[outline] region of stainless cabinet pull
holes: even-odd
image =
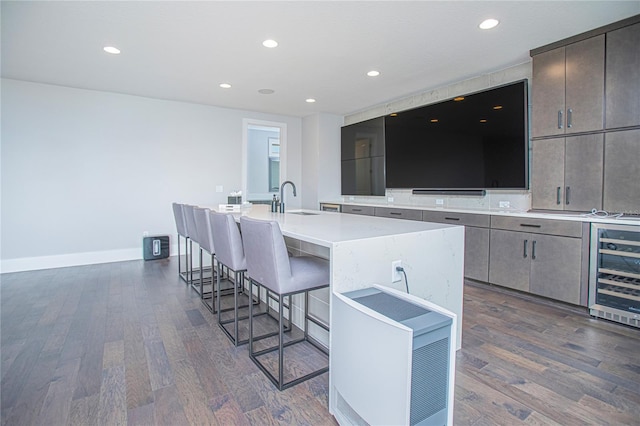
[[[352,209],[352,211],[357,212],[359,212],[363,210],[361,209],[354,209],[356,208]]]
[[[460,219],[461,218],[449,217],[445,217],[446,220],[459,221]]]
[[[561,188],[559,185],[557,188],[557,205],[560,205],[561,203]]]
[[[520,226],[522,227],[537,228],[541,228],[541,225],[537,224],[531,224],[521,223]]]
[[[523,250],[523,258],[527,258],[528,257],[527,250],[528,240],[525,239],[524,241]]]
[[[403,214],[400,212],[390,212],[391,215],[395,215],[400,216]]]
[[[532,243],[532,259],[535,260],[536,258],[536,247],[537,241],[534,240]]]
[[[572,127],[572,109],[568,109],[567,114],[567,127],[570,128]]]
[[[570,203],[570,188],[568,185],[565,190],[565,199],[566,205],[569,205]]]
[[[562,129],[563,127],[563,112],[564,111],[560,110],[558,112],[558,129]]]

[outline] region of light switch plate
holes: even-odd
[[[216,192],[218,193],[222,193],[223,191],[223,186],[221,185],[216,185]]]

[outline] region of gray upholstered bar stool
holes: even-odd
[[[239,308],[245,308],[249,305],[239,306],[239,293],[244,292],[244,287],[245,273],[247,269],[242,239],[238,225],[235,221],[233,215],[220,213],[210,211],[210,220],[213,232],[213,239],[216,249],[216,258],[218,267],[217,272],[217,316],[219,326],[236,346],[248,343],[248,339],[239,339],[239,321],[247,319],[248,317],[239,318]],[[234,299],[233,312],[233,319],[222,319],[221,298],[222,294],[221,279],[223,266],[234,273],[234,278],[233,282],[235,287],[233,294]],[[233,332],[229,331],[226,325],[233,323]],[[249,301],[251,304],[252,297]]]
[[[215,313],[215,288],[213,277],[214,271],[215,248],[212,233],[212,229],[210,221],[210,209],[195,207],[193,209],[194,222],[196,230],[197,240],[199,247],[199,263],[200,267],[199,280],[199,293],[206,307],[213,313]],[[211,283],[211,291],[206,293],[204,285],[203,251],[208,253],[210,257],[212,276],[209,282]]]
[[[249,315],[249,356],[253,361],[274,384],[280,391],[328,371],[328,351],[307,334],[309,321],[327,330],[327,326],[309,315],[308,310],[308,291],[330,286],[329,261],[311,256],[289,257],[282,233],[277,222],[252,219],[244,216],[240,218],[243,243],[251,285],[256,282],[265,287],[278,296],[278,345],[255,351],[253,331],[254,327],[253,304],[250,304]],[[323,366],[299,377],[284,382],[284,349],[303,342],[309,342],[308,348],[320,353],[323,362]],[[305,293],[303,337],[299,338],[291,337],[290,341],[284,342],[284,302],[286,296],[289,300],[289,317],[291,321],[294,308],[291,302],[291,295]],[[267,360],[268,354],[278,351],[277,364],[277,376],[270,371],[267,362],[262,362],[260,358]],[[313,354],[309,354],[308,359],[314,358]]]
[[[178,246],[178,274],[181,279],[186,283],[187,283],[189,253],[188,250],[188,243],[189,237],[186,228],[184,213],[183,209],[183,205],[175,202],[172,205],[175,220],[176,224],[176,228],[178,236],[177,240]],[[185,267],[186,271],[183,272],[181,265],[180,236],[185,240]]]

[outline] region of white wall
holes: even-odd
[[[142,258],[142,233],[175,235],[175,226],[171,206],[173,201],[209,206],[225,203],[229,192],[242,187],[240,166],[243,123],[245,118],[287,123],[288,161],[287,179],[301,181],[301,118],[215,107],[2,79],[1,184],[2,272]],[[223,193],[215,193],[216,184],[223,186]]]
[[[340,128],[343,124],[343,117],[324,113],[308,116],[303,119],[302,148],[303,181],[302,206],[309,209],[319,209],[319,201],[333,200],[340,196],[341,190],[341,171],[340,166],[341,158],[340,143],[341,133]]]

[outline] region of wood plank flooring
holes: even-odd
[[[156,261],[134,261],[0,275],[1,425],[163,425],[205,424],[210,425],[335,425],[335,421],[328,412],[328,373],[280,393],[249,359],[246,345],[235,349],[196,294],[177,277],[177,259]],[[640,425],[640,330],[588,317],[585,311],[543,301],[480,284],[466,283],[464,300],[463,347],[456,356],[455,425],[515,425],[519,424],[562,425]]]

